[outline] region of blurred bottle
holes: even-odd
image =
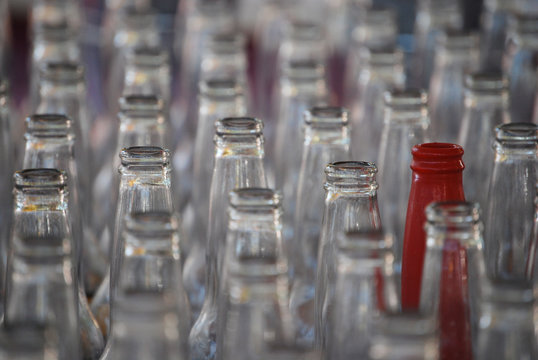
[[[533,311],[535,300],[532,289],[528,283],[509,281],[494,282],[485,292],[481,305],[480,327],[478,341],[478,353],[476,358],[480,360],[493,359],[505,360],[512,359],[535,359],[538,355],[538,350],[535,335],[535,325],[533,321]]]
[[[481,26],[482,30],[481,37],[481,69],[484,71],[498,72],[502,70],[502,61],[508,33],[509,23],[514,19],[510,19],[517,10],[517,1],[507,0],[486,0],[484,4],[481,20]]]
[[[474,358],[480,312],[479,305],[483,283],[487,280],[483,252],[482,224],[480,218],[480,206],[476,203],[469,203],[461,201],[432,203],[426,209],[426,221],[427,246],[425,255],[420,300],[420,312],[433,316],[438,321],[440,332],[440,358],[445,359],[470,359]]]
[[[479,203],[483,209],[487,204],[487,188],[494,162],[494,154],[492,147],[495,126],[509,121],[508,108],[508,95],[507,91],[508,83],[501,73],[474,73],[465,77],[465,95],[463,119],[458,138],[458,142],[465,149],[464,160],[467,169],[463,178],[465,193],[468,199]]]
[[[171,190],[169,155],[168,151],[156,146],[134,146],[123,149],[120,153],[121,164],[119,168],[120,176],[118,201],[115,211],[115,222],[112,239],[109,273],[105,278],[92,302],[92,309],[105,335],[110,334],[110,327],[114,325],[110,310],[111,305],[115,304],[114,300],[117,289],[118,274],[121,263],[121,257],[124,247],[124,242],[120,234],[124,232],[126,214],[137,211],[162,211],[173,212],[173,204]]]
[[[495,161],[489,185],[485,235],[485,248],[486,260],[490,276],[495,279],[520,280],[528,280],[532,278],[536,240],[536,235],[533,229],[535,214],[535,204],[537,176],[538,136],[538,126],[530,123],[510,123],[498,126],[495,130]]]
[[[426,220],[425,211],[426,206],[434,201],[464,201],[464,194],[462,180],[462,174],[464,167],[462,160],[463,150],[459,145],[444,143],[423,143],[412,148],[413,161],[411,163],[411,168],[413,172],[407,211],[403,245],[402,262],[401,290],[402,308],[412,310],[418,309],[420,300],[420,294],[424,257],[426,245],[426,234],[424,228],[424,224]]]
[[[4,80],[0,80],[0,166],[4,169],[0,176],[0,316],[3,315],[3,306],[1,299],[4,299],[4,285],[7,262],[9,231],[11,221],[12,209],[12,178],[14,150],[14,146],[11,128],[14,121],[10,116],[10,96],[8,83]]]
[[[236,116],[244,116],[246,111],[243,90],[239,82],[232,79],[220,79],[214,78],[200,83],[199,116],[194,149],[193,170],[193,181],[191,203],[191,209],[194,213],[192,222],[189,229],[190,233],[189,253],[184,265],[183,278],[185,287],[189,295],[194,317],[198,316],[204,298],[205,288],[205,261],[211,181],[214,165],[214,159],[215,149],[213,141],[215,134],[215,124],[219,119]],[[176,176],[181,179],[181,173]],[[182,156],[177,152],[175,156]]]
[[[121,256],[118,278],[117,293],[112,308],[114,321],[106,352],[101,359],[127,360],[134,359],[148,359],[155,358],[171,360],[188,360],[188,334],[190,327],[190,312],[187,297],[181,283],[180,254],[177,219],[169,212],[148,212],[142,211],[126,215],[123,235],[124,247]]]
[[[14,209],[7,275],[4,325],[9,326],[24,324],[44,325],[50,328],[51,333],[59,342],[58,359],[63,360],[80,359],[82,354],[79,345],[79,332],[78,328],[75,254],[73,252],[73,241],[71,237],[67,212],[66,177],[56,169],[30,169],[16,172],[14,178]]]
[[[394,276],[394,269],[392,249],[392,239],[376,229],[367,229],[345,233],[341,232],[340,236],[336,238],[333,260],[336,268],[333,305],[335,310],[327,315],[326,319],[330,331],[326,333],[327,343],[323,349],[325,353],[324,359],[339,360],[349,359],[355,357],[364,358],[368,355],[371,333],[381,314],[396,312],[399,308],[398,292]]]
[[[315,325],[316,347],[325,349],[331,332],[329,318],[335,308],[334,302],[337,266],[335,258],[336,236],[339,232],[346,230],[380,230],[381,222],[377,201],[377,184],[375,176],[377,169],[373,163],[349,161],[329,163],[325,169],[326,181],[324,185],[325,191],[325,202],[319,246],[315,289],[311,287],[311,293],[307,299],[312,299],[315,290],[315,302],[305,300],[294,296],[296,292],[292,292],[290,306],[295,317],[300,320],[304,327],[308,329],[307,325],[312,326],[315,318]],[[299,282],[294,282],[294,289],[303,285]],[[303,314],[308,315],[307,319]]]
[[[273,153],[274,165],[274,173],[276,188],[282,190],[284,202],[282,206],[285,210],[284,217],[284,234],[286,241],[292,237],[293,229],[293,218],[295,211],[295,196],[297,189],[299,174],[297,170],[301,167],[302,139],[301,133],[302,121],[304,112],[314,106],[325,105],[328,101],[328,96],[324,74],[324,68],[321,64],[310,61],[292,61],[284,66],[283,72],[280,82],[280,93],[277,100],[278,108],[278,120]]]
[[[63,23],[68,25],[68,27],[76,31],[79,31],[83,25],[84,17],[80,3],[78,1],[68,0],[37,0],[33,2],[31,10],[31,23],[33,27],[39,27],[45,24],[52,25],[57,25]]]
[[[509,103],[511,120],[515,122],[532,122],[535,98],[538,88],[536,79],[538,75],[538,14],[521,13],[517,15],[509,28],[508,33],[502,67],[504,74],[506,74],[510,81],[509,88]]]
[[[97,360],[104,348],[104,342],[102,334],[88,304],[86,296],[85,285],[88,285],[88,293],[93,294],[107,269],[103,254],[99,252],[95,239],[91,235],[88,223],[82,213],[82,204],[84,200],[80,197],[81,192],[74,152],[74,144],[75,140],[71,126],[71,121],[63,115],[45,114],[43,115],[33,115],[27,119],[27,131],[25,135],[26,148],[24,156],[23,168],[54,168],[65,172],[68,191],[66,193],[68,209],[67,215],[68,217],[73,248],[75,272],[74,284],[78,292],[78,305],[80,340],[84,359]]]
[[[432,136],[435,141],[456,142],[459,133],[464,111],[464,75],[478,70],[479,64],[478,38],[476,35],[458,32],[446,32],[438,37],[436,47],[434,67],[429,89],[429,106],[432,128]]]
[[[288,263],[283,246],[281,216],[281,196],[270,189],[264,188],[244,188],[234,190],[230,194],[228,229],[221,272],[221,278],[218,310],[217,359],[253,358],[245,354],[261,358],[263,343],[268,340],[272,342],[292,342],[294,336],[292,319],[288,306]],[[250,292],[250,298],[243,296],[244,291]],[[248,343],[247,352],[241,344]]]
[[[37,324],[29,325],[22,324],[20,325],[1,327],[0,331],[0,359],[5,360],[58,360],[58,346],[52,341],[50,332],[44,327]]]
[[[352,31],[350,48],[347,56],[345,69],[344,86],[344,96],[343,100],[347,105],[354,103],[358,95],[358,81],[359,75],[364,64],[361,63],[361,49],[366,48],[375,50],[392,49],[396,46],[397,36],[398,32],[396,18],[396,12],[391,8],[374,7],[367,11],[367,15]]]
[[[435,49],[437,40],[444,30],[462,30],[464,25],[463,12],[459,3],[451,0],[418,0],[417,5],[414,34],[415,42],[415,48],[412,60],[412,67],[410,79],[410,85],[417,88],[428,89],[430,85],[430,80],[434,67],[434,60],[436,53]]]
[[[381,139],[381,135],[383,127],[384,107],[384,92],[404,87],[405,78],[403,66],[403,53],[399,50],[392,49],[386,50],[381,50],[362,48],[359,56],[361,68],[357,78],[358,98],[354,98],[350,106],[352,117],[352,153],[354,158],[363,161],[377,162],[378,148]]]
[[[439,360],[439,342],[437,328],[437,323],[433,318],[410,312],[412,313],[390,314],[383,314],[377,321],[370,339],[369,360],[401,360],[403,355],[408,360]]]
[[[394,243],[395,269],[400,275],[403,247],[403,243],[405,224],[405,216],[408,203],[411,180],[411,173],[409,166],[412,160],[411,151],[413,146],[427,141],[429,137],[429,127],[430,123],[427,108],[427,96],[425,92],[413,90],[385,92],[384,123],[378,155],[378,182],[382,191],[378,194],[378,199],[384,231],[393,235]]]
[[[228,220],[226,212],[228,207],[228,192],[236,188],[251,187],[266,187],[267,183],[263,163],[263,137],[262,132],[263,124],[260,120],[244,117],[223,118],[216,123],[215,152],[215,162],[211,185],[210,196],[207,233],[205,298],[200,314],[191,331],[189,339],[191,356],[194,359],[215,359],[216,352],[217,310],[221,276],[221,268],[225,250],[221,244],[225,237]]]

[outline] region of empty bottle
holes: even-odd
[[[478,37],[473,34],[458,32],[446,32],[438,38],[436,45],[434,68],[429,88],[429,107],[431,120],[432,136],[435,141],[452,142],[456,141],[459,133],[464,111],[464,74],[478,70],[479,62]]]
[[[533,359],[537,357],[538,351],[533,320],[533,310],[535,302],[532,288],[527,282],[509,281],[497,281],[485,290],[481,304],[481,311],[478,341],[478,353],[476,358],[480,360],[493,359],[505,360],[512,359]]]
[[[117,360],[157,358],[171,360],[188,360],[188,332],[190,328],[190,312],[187,298],[181,283],[180,255],[178,231],[178,222],[170,212],[134,212],[126,216],[123,236],[124,246],[121,256],[116,296],[112,307],[114,323],[108,342],[107,351],[101,359]]]
[[[333,304],[334,310],[327,314],[326,320],[329,325],[330,331],[326,333],[328,341],[323,349],[325,359],[338,360],[353,358],[363,358],[368,355],[371,333],[380,316],[386,312],[394,312],[398,310],[399,304],[398,293],[393,271],[392,239],[388,236],[384,236],[381,231],[373,229],[352,232],[342,233],[337,237],[333,256],[336,269]]]
[[[418,310],[420,299],[420,291],[425,250],[426,246],[426,235],[424,229],[424,224],[426,220],[425,207],[434,201],[464,201],[464,194],[462,180],[462,174],[464,167],[462,160],[463,150],[459,145],[444,143],[426,143],[413,146],[411,153],[413,157],[411,168],[413,172],[406,217],[403,246],[402,260],[401,293],[402,309]]]
[[[191,240],[189,253],[185,263],[183,274],[185,287],[189,295],[194,316],[197,316],[203,303],[204,295],[206,238],[207,234],[211,181],[214,165],[214,148],[213,139],[215,135],[215,124],[220,118],[245,115],[245,102],[242,87],[236,80],[216,78],[201,82],[200,89],[198,124],[195,141],[193,165],[193,178],[191,202],[194,214],[189,236]],[[181,156],[178,151],[175,156]]]
[[[498,125],[509,121],[508,108],[507,80],[499,73],[476,73],[465,76],[465,90],[464,113],[458,139],[458,143],[466,150],[463,158],[467,169],[464,174],[463,180],[465,193],[468,199],[479,203],[484,209],[487,204],[487,188],[494,162],[494,153],[491,149],[494,137],[494,129]]]
[[[4,322],[7,326],[22,324],[46,325],[55,338],[59,339],[58,360],[81,359],[77,310],[76,269],[74,262],[75,258],[67,213],[67,180],[62,173],[54,169],[29,169],[14,173],[14,209],[6,283],[5,315]]]
[[[411,148],[415,145],[426,142],[429,137],[429,127],[430,123],[427,108],[427,96],[425,92],[413,90],[385,92],[385,99],[384,124],[379,147],[378,164],[379,173],[377,177],[381,191],[378,196],[379,206],[384,230],[392,235],[394,239],[395,270],[400,274],[403,246],[403,241],[405,225],[405,215],[408,203],[411,180],[411,172],[409,168],[412,159]]]
[[[360,56],[361,69],[357,78],[358,98],[353,100],[349,107],[353,115],[352,142],[352,153],[353,157],[362,161],[377,162],[378,148],[383,127],[384,109],[384,95],[385,91],[395,90],[403,87],[405,79],[403,65],[403,54],[400,50],[386,49],[381,50],[362,48]]]
[[[420,300],[420,311],[437,319],[440,331],[440,358],[445,359],[473,359],[476,353],[473,347],[476,343],[479,315],[479,305],[483,283],[487,280],[483,252],[482,224],[480,218],[480,206],[476,203],[469,203],[461,201],[433,203],[426,208],[426,223],[427,245],[424,263]]]
[[[373,163],[349,161],[328,164],[325,169],[326,181],[324,185],[325,191],[325,201],[318,255],[315,294],[315,310],[312,306],[312,302],[306,302],[302,299],[295,299],[292,292],[291,306],[293,313],[307,329],[314,325],[311,321],[315,318],[316,347],[325,348],[330,335],[330,325],[328,319],[334,308],[334,302],[337,266],[335,258],[336,236],[339,232],[347,230],[379,230],[382,226],[377,201],[377,186],[376,178],[377,168]],[[301,283],[294,283],[294,290]],[[311,299],[314,294],[309,294]],[[302,315],[307,314],[307,319]],[[314,288],[310,288],[313,293]]]
[[[502,69],[510,80],[509,91],[510,115],[513,122],[531,122],[535,103],[535,97],[538,88],[536,84],[537,71],[536,66],[536,55],[538,51],[538,14],[526,13],[520,13],[515,19],[509,29],[506,43]]]
[[[221,243],[225,238],[228,220],[226,212],[228,205],[228,192],[236,188],[251,187],[266,187],[267,183],[263,163],[263,137],[262,132],[263,124],[260,120],[244,117],[223,118],[216,123],[215,152],[215,164],[211,184],[208,220],[206,259],[206,292],[203,305],[200,314],[191,331],[189,339],[191,355],[192,359],[214,359],[216,352],[216,329],[218,293],[220,286],[220,270],[224,255],[224,249]]]
[[[495,160],[492,174],[490,178],[489,186],[485,234],[485,253],[489,273],[494,279],[521,280],[531,280],[534,261],[534,251],[536,244],[536,235],[533,228],[534,223],[537,174],[538,126],[530,123],[509,123],[498,126],[495,130]]]

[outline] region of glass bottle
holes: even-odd
[[[302,121],[304,112],[314,106],[325,105],[328,101],[328,95],[324,73],[324,68],[321,64],[311,61],[293,61],[284,65],[283,73],[280,79],[280,92],[278,96],[278,117],[276,129],[276,134],[272,159],[274,159],[274,171],[276,188],[282,191],[284,200],[283,207],[286,212],[284,216],[284,235],[286,240],[292,237],[293,227],[293,218],[295,211],[295,196],[297,189],[299,173],[297,169],[301,167],[302,138],[301,133]]]
[[[538,51],[538,14],[527,13],[517,15],[509,28],[502,65],[503,74],[506,74],[510,81],[509,88],[509,104],[511,120],[515,122],[531,122],[535,103],[535,95],[538,89],[536,84],[537,70],[536,58]]]
[[[485,234],[485,253],[489,273],[494,279],[523,280],[532,278],[536,237],[533,228],[535,213],[535,205],[537,174],[538,136],[538,125],[529,123],[509,123],[498,126],[495,130],[495,159],[489,186]]]
[[[487,203],[487,187],[490,177],[494,161],[494,154],[491,150],[495,126],[509,121],[508,108],[507,80],[499,73],[474,73],[465,77],[465,88],[464,113],[458,139],[458,143],[462,145],[465,150],[463,158],[467,169],[464,174],[463,179],[465,193],[468,199],[479,203],[484,209]]]
[[[4,80],[0,80],[0,165],[4,170],[0,176],[0,271],[0,299],[4,299],[4,287],[5,273],[7,262],[7,247],[9,235],[9,224],[11,223],[12,203],[12,178],[14,150],[13,138],[11,133],[12,121],[10,117],[10,100],[8,83]],[[3,304],[0,304],[0,315],[3,314]]]
[[[246,111],[243,90],[237,80],[213,78],[200,83],[199,116],[194,149],[192,194],[191,201],[194,217],[189,236],[192,242],[184,267],[183,276],[184,283],[190,298],[193,314],[197,316],[202,306],[205,290],[204,284],[205,276],[205,258],[209,208],[209,196],[214,165],[214,149],[213,140],[215,133],[215,125],[218,120],[227,117],[244,116]]]
[[[187,360],[188,346],[188,334],[190,327],[190,312],[187,298],[181,283],[180,254],[178,230],[178,222],[170,212],[146,212],[142,211],[126,215],[123,237],[124,247],[121,256],[116,297],[112,307],[114,323],[108,342],[107,353],[100,359],[143,359],[154,358],[174,360]]]
[[[321,232],[318,250],[317,270],[315,288],[315,303],[307,302],[309,308],[304,309],[304,299],[295,299],[292,291],[291,307],[294,315],[304,324],[315,327],[316,347],[325,348],[329,337],[330,325],[327,320],[334,307],[334,299],[336,278],[335,243],[336,233],[346,230],[380,230],[381,222],[377,201],[377,186],[376,177],[377,169],[374,163],[350,161],[330,163],[325,168],[326,181],[324,185],[325,191],[325,201],[324,212],[321,225]],[[303,319],[302,313],[307,313],[310,318]],[[294,288],[300,286],[300,283],[294,283]],[[310,294],[311,299],[314,294]]]
[[[449,0],[419,0],[417,3],[417,8],[414,33],[415,37],[415,48],[412,60],[412,64],[410,80],[410,85],[417,88],[428,89],[430,85],[430,80],[434,67],[434,60],[436,53],[435,46],[440,34],[444,31],[449,30],[461,30],[464,25],[463,13],[460,3]]]
[[[168,151],[156,146],[133,146],[128,148],[124,148],[120,153],[121,164],[119,168],[120,177],[118,202],[115,211],[115,221],[111,245],[110,273],[103,281],[92,303],[92,309],[105,335],[109,333],[113,321],[110,317],[110,304],[114,304],[114,296],[117,290],[118,271],[120,267],[121,255],[124,245],[123,240],[120,236],[123,232],[125,224],[125,215],[131,212],[140,211],[173,211],[173,204],[171,190],[169,155]]]
[[[58,360],[58,353],[57,355],[58,346],[50,339],[52,335],[45,327],[36,324],[30,325],[21,324],[21,325],[8,326],[0,328],[0,359],[5,360]]]
[[[394,276],[393,268],[392,240],[390,236],[386,236],[379,229],[366,229],[349,232],[340,232],[340,236],[336,238],[333,260],[336,270],[333,304],[333,311],[327,313],[326,318],[330,331],[326,333],[327,341],[323,349],[325,359],[338,360],[350,359],[354,357],[363,358],[368,355],[369,344],[372,330],[382,314],[386,312],[396,312],[399,307],[398,293]]]
[[[78,318],[77,314],[76,267],[74,263],[73,244],[68,223],[66,179],[64,174],[54,169],[30,169],[16,172],[14,176],[14,210],[6,282],[5,314],[4,325],[15,326],[19,324],[46,325],[54,336],[59,339],[58,359],[63,360],[81,359],[79,343]]]
[[[426,245],[426,235],[424,228],[426,217],[424,212],[427,205],[434,201],[464,201],[464,194],[462,180],[462,174],[464,167],[462,160],[463,150],[460,145],[444,143],[423,143],[413,147],[411,151],[413,158],[411,163],[412,179],[407,210],[403,244],[402,260],[401,293],[402,308],[411,310],[418,309],[420,300],[420,290],[425,249]]]
[[[505,0],[488,0],[484,2],[484,8],[481,20],[481,26],[482,30],[481,39],[481,68],[485,71],[489,71],[498,72],[502,70],[502,61],[508,33],[509,24],[514,12],[517,11],[517,1]]]
[[[458,136],[464,111],[464,74],[477,71],[479,64],[478,37],[474,34],[458,32],[447,32],[437,38],[434,68],[429,88],[429,106],[433,139],[436,141],[455,142]]]
[[[481,310],[477,359],[481,360],[492,359],[535,359],[538,355],[538,350],[535,335],[536,326],[533,321],[533,311],[535,300],[532,289],[527,282],[511,281],[496,281],[485,291],[481,304]]]
[[[211,184],[208,220],[206,257],[206,291],[201,312],[192,329],[189,338],[191,357],[195,359],[214,359],[216,350],[216,329],[218,293],[221,275],[220,270],[224,255],[224,249],[221,243],[225,237],[228,220],[226,212],[228,205],[228,192],[236,188],[251,187],[266,187],[267,183],[263,163],[264,152],[263,148],[262,121],[253,118],[241,117],[223,118],[216,122],[215,151],[215,164]]]
[[[487,280],[483,251],[482,225],[480,217],[480,208],[478,204],[459,201],[451,202],[436,202],[429,205],[426,209],[426,216],[427,220],[425,228],[427,238],[421,289],[420,294],[420,311],[424,314],[432,315],[438,321],[440,332],[440,358],[445,359],[474,359],[479,316],[479,303],[481,296],[481,288]]]
[[[379,143],[380,143],[383,126],[384,100],[384,92],[402,88],[405,81],[403,66],[403,53],[397,49],[385,49],[381,50],[362,48],[360,56],[361,70],[357,78],[358,96],[349,106],[353,115],[352,122],[352,153],[353,157],[362,161],[376,162]]]
[[[400,274],[403,246],[403,242],[405,223],[405,215],[408,203],[411,180],[411,172],[409,168],[412,159],[411,148],[415,145],[426,142],[429,136],[429,127],[430,123],[427,108],[427,94],[423,91],[411,90],[385,92],[384,124],[379,147],[378,164],[379,173],[377,177],[379,186],[382,190],[378,196],[379,207],[383,221],[383,227],[386,232],[392,234],[394,241],[395,270]]]
[[[98,359],[104,347],[104,342],[102,334],[88,304],[86,296],[86,284],[88,284],[88,293],[92,295],[104,274],[106,267],[103,254],[99,252],[96,242],[88,228],[89,226],[87,219],[83,216],[81,204],[86,200],[81,197],[80,186],[74,151],[74,138],[71,127],[71,122],[65,115],[44,114],[31,116],[27,120],[27,131],[25,135],[26,145],[23,162],[23,168],[54,168],[65,172],[67,185],[70,190],[67,194],[68,216],[74,256],[75,275],[74,284],[78,291],[78,308],[81,343],[84,359]]]
[[[368,360],[400,360],[404,358],[407,360],[439,360],[439,341],[437,327],[437,323],[433,318],[412,312],[405,312],[396,314],[383,314],[378,320],[373,330],[373,334],[370,340],[369,356]]]
[[[344,102],[349,105],[357,98],[358,92],[357,88],[359,75],[363,66],[360,61],[361,57],[361,49],[365,47],[371,49],[391,49],[395,47],[398,33],[396,18],[396,12],[391,8],[374,8],[369,9],[363,20],[352,30],[350,47],[346,61],[344,82]]]
[[[266,338],[265,332],[271,336],[271,341],[293,341],[293,325],[288,306],[288,283],[287,279],[288,261],[283,246],[281,216],[281,196],[273,190],[265,188],[242,188],[230,191],[230,198],[228,228],[221,271],[221,278],[218,304],[217,359],[230,358],[243,348],[236,348],[239,343],[246,340],[245,336],[251,331],[257,335],[251,339],[253,348],[257,350],[255,354],[260,355],[262,346],[254,343]],[[250,288],[254,295],[250,300],[255,302],[252,310],[262,310],[262,313],[269,312],[260,318],[256,316],[250,319],[245,312],[238,309],[246,308],[244,302],[238,299],[237,290]],[[248,328],[253,325],[248,321],[262,321],[262,329]],[[259,309],[260,302],[269,309]],[[264,317],[269,317],[271,323],[264,322]],[[258,290],[256,283],[261,285]]]

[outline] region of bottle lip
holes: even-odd
[[[269,188],[239,188],[241,189],[236,189],[230,192],[229,196],[230,200],[230,206],[237,209],[251,210],[266,209],[275,209],[280,207],[282,198],[280,193]]]
[[[395,90],[385,91],[384,98],[385,104],[390,107],[407,108],[415,109],[420,108],[427,106],[428,100],[428,96],[425,90],[417,89]]]
[[[328,181],[331,180],[336,182],[341,179],[351,179],[361,181],[370,182],[375,179],[375,175],[377,172],[377,168],[375,164],[371,162],[359,161],[340,161],[328,164],[325,168],[325,172]]]
[[[118,101],[120,107],[120,111],[124,112],[135,111],[161,112],[164,106],[162,98],[154,94],[150,95],[140,94],[134,94],[130,95],[125,95],[121,97]]]
[[[463,52],[470,50],[478,49],[479,43],[479,37],[477,33],[473,32],[457,30],[458,29],[446,29],[437,39],[437,45],[443,47],[448,50],[452,51]]]
[[[61,20],[56,22],[45,22],[37,24],[33,29],[33,34],[35,38],[41,38],[47,41],[56,41],[60,42],[65,41],[72,39],[75,39],[77,34],[66,19]]]
[[[316,106],[304,112],[304,120],[305,124],[318,128],[332,128],[336,127],[339,128],[348,124],[349,118],[349,112],[346,108],[334,106]]]
[[[288,25],[286,29],[286,38],[290,39],[294,41],[324,41],[324,32],[322,27],[320,24],[313,21],[294,19]]]
[[[448,201],[444,202],[433,202],[426,207],[426,218],[429,223],[436,224],[451,225],[474,224],[478,223],[480,220],[481,212],[479,204],[475,202],[457,201]]]
[[[134,48],[129,50],[128,50],[126,54],[126,58],[127,64],[132,64],[136,66],[149,67],[160,67],[169,64],[169,54],[163,49],[158,47],[152,46],[138,46]]]
[[[201,80],[199,84],[199,91],[201,96],[213,97],[220,98],[231,98],[236,97],[243,94],[242,86],[236,79],[232,78],[210,78],[205,80]]]
[[[45,135],[64,136],[69,134],[71,130],[71,126],[72,122],[68,117],[62,114],[36,114],[29,116],[26,120],[27,132],[33,135]]]
[[[360,56],[361,60],[373,67],[386,68],[392,68],[399,65],[403,64],[404,55],[402,50],[397,47],[382,48],[378,48],[363,46],[360,51]]]
[[[283,76],[288,79],[294,81],[312,81],[316,80],[323,79],[325,72],[325,68],[323,64],[318,61],[312,60],[290,60],[284,64],[283,69]]]
[[[178,219],[171,212],[163,211],[151,211],[149,212],[133,212],[126,215],[125,220],[125,228],[127,232],[142,234],[146,234],[150,237],[164,237],[171,236],[178,231]]]
[[[218,120],[215,124],[216,132],[217,136],[227,136],[225,135],[243,136],[262,135],[263,126],[263,122],[258,119],[250,117],[229,117]]]
[[[38,168],[34,169],[26,169],[14,172],[14,181],[16,189],[41,189],[64,188],[67,184],[67,177],[65,173],[57,169],[47,168]]]
[[[121,164],[124,166],[138,165],[141,166],[165,166],[169,164],[170,155],[168,150],[155,146],[132,146],[134,147],[125,148],[121,150],[120,154]]]
[[[245,46],[246,42],[245,36],[240,32],[236,31],[228,31],[216,33],[210,36],[207,43],[207,48],[212,52],[216,54],[224,55],[235,54],[244,51]]]
[[[390,234],[386,234],[380,229],[357,229],[341,232],[337,236],[337,246],[340,251],[351,252],[360,257],[369,258],[376,257],[383,261],[383,257],[382,255],[391,253],[394,241],[392,236]]]
[[[496,140],[503,143],[508,142],[522,143],[529,142],[534,142],[538,141],[538,125],[531,123],[507,123],[499,125],[495,128]]]
[[[411,169],[416,172],[423,173],[440,173],[461,172],[465,167],[462,158],[464,151],[460,145],[448,143],[422,143],[424,144],[415,145],[411,150],[413,158],[411,165]]]
[[[45,80],[53,81],[68,84],[77,83],[83,81],[84,75],[84,67],[80,64],[76,62],[48,62],[41,65],[39,71],[41,77]]]
[[[473,91],[484,92],[500,92],[508,88],[508,79],[500,72],[474,72],[476,73],[466,74],[464,83],[466,88]]]

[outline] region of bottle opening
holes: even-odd
[[[263,122],[259,119],[248,117],[228,117],[220,120],[216,122],[215,126],[217,135],[261,135],[263,128]]]
[[[390,107],[398,107],[416,109],[420,109],[427,105],[428,97],[426,92],[422,90],[416,89],[409,89],[407,90],[397,90],[389,91],[385,92],[384,96],[385,104]]]
[[[236,208],[276,208],[280,206],[281,202],[281,195],[277,192],[268,188],[242,188],[240,189],[236,189],[230,192],[230,205]]]
[[[159,97],[155,95],[150,95],[134,94],[121,97],[118,101],[120,106],[120,111],[151,111],[158,112],[163,110],[163,100]]]
[[[448,143],[425,143],[423,144],[415,145],[412,149],[413,160],[411,164],[411,169],[414,171],[430,173],[461,172],[465,168],[462,158],[464,151],[460,145]]]
[[[131,64],[136,66],[149,67],[158,67],[162,66],[167,65],[169,60],[168,53],[160,48],[156,47],[147,47],[137,47],[132,50],[127,52],[126,56],[127,64]]]
[[[71,126],[71,122],[68,117],[62,114],[36,114],[31,116],[26,119],[27,127],[27,132],[33,134],[39,134],[43,133],[44,135],[48,134],[53,135],[66,135],[70,132]]]
[[[242,94],[242,87],[235,79],[231,78],[213,78],[209,79],[200,81],[199,89],[201,96],[218,97],[235,97]]]
[[[508,88],[508,81],[506,77],[500,72],[476,72],[478,73],[469,74],[465,76],[465,84],[466,88],[474,91],[485,92],[500,92]]]
[[[534,142],[538,140],[538,125],[531,123],[508,123],[497,126],[495,130],[496,132],[496,140],[502,142]]]
[[[304,118],[306,124],[317,127],[339,127],[344,126],[348,124],[349,117],[349,113],[347,109],[340,107],[326,106],[328,107],[314,107],[309,110],[305,111]]]
[[[26,169],[15,172],[14,179],[15,186],[20,189],[27,188],[57,188],[66,187],[67,181],[65,173],[56,169],[44,168],[38,168],[36,169]]]
[[[358,161],[342,161],[338,162],[335,162],[327,165],[325,169],[326,175],[338,178],[359,178],[361,177],[366,178],[370,178],[374,176],[377,172],[377,168],[375,164],[370,162]]]
[[[169,160],[170,156],[168,150],[153,146],[133,146],[135,147],[124,148],[120,153],[120,157],[122,165],[127,166],[131,165],[154,166],[165,166],[169,164]]]
[[[75,62],[49,62],[40,67],[40,74],[43,79],[51,81],[55,81],[63,83],[75,83],[83,81],[84,74],[84,70],[83,66]]]
[[[447,202],[435,202],[427,206],[426,211],[426,215],[427,221],[434,224],[438,223],[446,225],[472,224],[477,223],[480,219],[480,207],[478,203],[458,201],[449,201]]]

